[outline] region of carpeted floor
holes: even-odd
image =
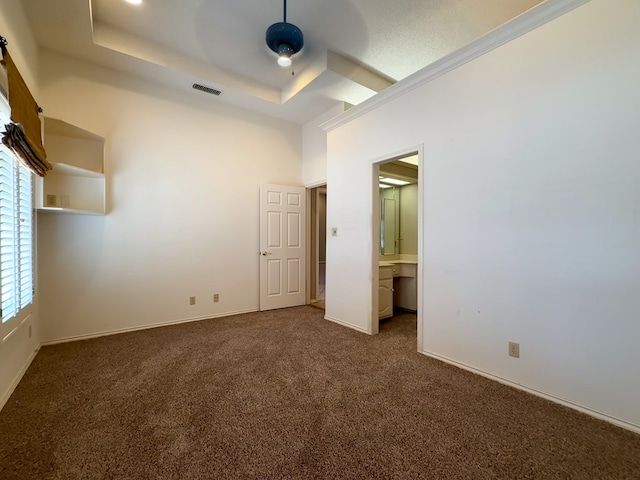
[[[640,436],[539,398],[439,362],[416,353],[415,315],[401,314],[382,324],[380,336],[370,337],[323,320],[322,310],[302,307],[166,327],[43,348],[0,415],[0,479],[492,479],[640,479]]]

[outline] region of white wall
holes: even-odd
[[[309,187],[316,186],[326,183],[327,175],[326,177],[327,139],[326,133],[321,127],[322,124],[344,112],[344,104],[340,104],[302,126],[302,147],[303,169],[303,179],[304,185]]]
[[[8,50],[29,89],[34,97],[39,103],[37,78],[38,70],[38,46],[21,4],[21,0],[0,0],[0,35],[6,38],[8,45]]]
[[[31,361],[39,345],[39,324],[37,312],[38,303],[35,298],[31,313],[19,327],[15,322],[22,322],[21,318],[11,320],[0,327],[0,409],[4,405],[19,380]],[[15,0],[0,0],[0,34],[7,39],[9,51],[20,72],[33,95],[39,102],[37,78],[38,54],[37,46],[19,1]],[[29,338],[29,327],[32,333]]]
[[[640,135],[640,48],[640,3],[635,0],[595,0],[335,129],[328,133],[328,227],[338,227],[339,235],[328,239],[326,317],[367,331],[371,312],[372,246],[372,162],[407,148],[424,144],[424,161],[421,165],[424,193],[422,268],[424,272],[422,326],[424,351],[605,415],[632,429],[640,430],[640,379],[638,375],[640,326]],[[507,341],[520,342],[521,359],[507,356]]]
[[[42,51],[41,100],[47,114],[107,138],[105,171],[108,184],[108,215],[101,217],[44,213],[39,215],[39,272],[44,342],[194,318],[203,318],[258,309],[259,187],[262,182],[302,185],[301,127],[226,106],[215,97],[185,88],[186,94],[177,94],[131,77]],[[197,305],[189,306],[189,296],[197,296]],[[212,294],[220,293],[220,303],[213,303]]]

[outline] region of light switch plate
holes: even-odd
[[[337,227],[332,227],[331,232],[332,236],[337,236]]]

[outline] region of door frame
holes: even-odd
[[[262,311],[304,305],[307,294],[307,283],[306,260],[308,256],[306,249],[307,244],[306,233],[306,188],[302,186],[287,185],[270,183],[264,183],[260,185],[259,234],[259,310]],[[269,296],[269,261],[277,261],[282,259],[287,261],[295,259],[299,260],[298,281],[298,291],[290,292],[286,289],[290,286],[288,264],[284,266],[280,260],[278,280],[279,294]],[[277,245],[269,246],[269,213],[275,212],[279,214]],[[293,246],[289,243],[291,230],[289,220],[292,213],[300,217],[297,224],[298,244]],[[269,204],[269,194],[272,190],[279,195],[279,203]],[[288,202],[291,195],[298,196],[301,206]],[[275,253],[274,259],[262,258]],[[293,255],[297,247],[297,255]],[[282,300],[276,302],[275,297]]]
[[[423,293],[424,278],[423,274],[424,250],[423,226],[424,222],[424,180],[425,176],[424,159],[424,144],[417,144],[377,158],[371,162],[372,200],[372,226],[371,230],[372,238],[371,280],[372,278],[371,291],[372,300],[369,331],[371,335],[379,334],[378,310],[379,304],[378,294],[380,250],[380,208],[379,177],[380,165],[418,153],[418,252],[417,275],[417,352],[423,352],[423,324],[424,320]]]
[[[307,274],[306,279],[306,304],[308,305],[317,300],[317,292],[319,284],[319,275],[318,271],[319,261],[319,219],[317,209],[317,201],[314,201],[313,194],[317,196],[321,195],[320,190],[323,186],[326,192],[327,182],[321,182],[319,183],[306,186],[306,246],[307,250],[306,261],[306,270]],[[325,285],[326,283],[326,273],[325,275]]]

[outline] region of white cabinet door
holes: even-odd
[[[393,316],[393,278],[388,278],[386,279],[380,279],[379,282],[378,307],[379,307],[378,316],[379,319],[385,318]]]
[[[379,267],[379,280],[378,303],[378,318],[380,319],[393,316],[393,267],[388,265]]]
[[[261,185],[260,232],[260,310],[265,310],[304,305],[306,300],[305,289],[306,280],[305,267],[305,188],[269,184]]]

